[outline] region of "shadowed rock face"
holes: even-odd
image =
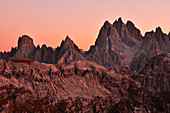
[[[36,48],[33,42],[33,39],[26,35],[23,35],[23,36],[19,38],[18,43],[18,47],[16,48],[11,48],[11,51],[9,52],[0,53],[0,58],[27,58],[35,60],[41,62],[54,64],[61,63],[68,63],[73,61],[91,59],[86,56],[85,55],[68,36],[66,37],[65,41],[62,41],[61,45],[55,49],[53,51],[53,48],[49,47],[48,48],[45,44],[40,48],[39,44]]]
[[[140,85],[140,81],[142,80],[143,76],[136,73],[132,72],[128,66],[124,66],[118,74],[113,70],[99,65],[91,61],[86,60],[74,62],[67,64],[56,64],[58,65],[50,64],[40,63],[36,61],[28,60],[21,60],[19,63],[19,60],[7,60],[0,60],[0,112],[22,112],[26,111],[33,112],[68,112],[72,111],[77,112],[138,112],[166,112],[170,111],[167,108],[169,104],[165,100],[165,98],[163,98],[161,93],[151,87],[147,88]],[[167,93],[162,93],[164,94],[169,94]]]
[[[86,56],[85,56],[73,41],[67,36],[64,42],[63,40],[59,48],[56,49],[55,56],[56,56],[53,60],[54,62],[63,64],[64,63],[69,63],[73,61],[83,60],[87,60]]]
[[[30,58],[33,54],[34,50],[35,52],[35,47],[33,43],[33,39],[26,35],[23,35],[23,36],[19,38],[18,43],[18,48],[14,56],[14,57],[21,58]]]
[[[145,75],[145,76],[142,82],[142,85],[146,87],[150,86],[158,89],[162,91],[170,90],[170,78],[169,80],[170,72],[170,53],[163,53],[165,54],[161,54],[157,56],[155,56],[150,60],[142,71],[141,73]]]
[[[40,48],[39,46],[35,47],[33,43],[33,39],[28,36],[24,35],[18,39],[18,48],[12,48],[10,52],[5,52],[0,54],[0,58],[21,57],[29,58],[41,62],[54,64],[59,63],[68,63],[73,61],[84,60],[92,60],[96,62],[101,65],[106,66],[115,70],[118,71],[125,65],[129,65],[132,70],[136,70],[137,72],[141,72],[151,57],[163,53],[170,53],[170,34],[163,33],[160,27],[156,28],[155,32],[153,31],[145,33],[145,36],[142,36],[140,30],[129,20],[125,25],[120,17],[119,19],[112,24],[110,24],[107,20],[104,24],[101,29],[94,45],[90,47],[89,51],[85,52],[85,53],[81,51],[67,35],[66,39],[61,43],[60,47],[53,49],[44,45]]]
[[[86,52],[87,55],[96,62],[97,62],[102,65],[109,67],[118,71],[119,70],[125,65],[129,65],[130,64],[135,53],[140,50],[140,48],[141,42],[132,36],[125,24],[122,21],[120,17],[117,22],[116,20],[112,26],[109,22],[105,22],[104,26],[101,29],[98,37],[96,41],[94,46],[92,46],[88,52]],[[132,27],[135,27],[128,22],[129,30],[131,27],[137,31],[135,32],[139,31],[135,28]],[[138,39],[140,36],[141,35],[136,33],[136,34],[132,31],[130,32],[133,32],[133,35],[138,35]],[[139,32],[140,34],[140,31]]]
[[[168,35],[162,32],[161,28],[160,27],[156,28],[156,31],[147,32],[143,38],[142,36],[139,29],[137,29],[131,21],[127,21],[126,25],[123,23],[121,18],[119,18],[117,22],[117,20],[111,25],[107,20],[101,29],[100,31],[97,39],[94,46],[92,46],[86,54],[93,60],[101,65],[109,67],[118,71],[125,65],[129,65],[132,70],[137,70],[135,71],[140,72],[144,67],[151,57],[158,54],[170,52],[170,43]]]
[[[131,35],[135,38],[139,40],[141,40],[142,37],[141,34],[140,30],[137,28],[135,26],[131,21],[127,21],[126,26]]]
[[[142,41],[141,50],[136,53],[133,58],[133,60],[130,65],[131,69],[136,70],[139,72],[141,72],[145,65],[146,65],[150,58],[156,55],[163,53],[169,53],[170,51],[170,40],[168,39],[168,35],[164,34],[160,28],[158,27],[156,30],[156,32],[150,31],[152,32],[147,32],[143,38]]]
[[[170,112],[170,91],[170,76],[170,32],[168,35],[162,32],[160,27],[156,28],[155,32],[153,31],[145,33],[145,36],[142,36],[139,29],[129,20],[125,25],[120,17],[119,19],[114,22],[112,26],[107,20],[102,27],[96,40],[95,45],[91,46],[89,50],[85,53],[80,49],[76,45],[68,36],[62,42],[60,46],[54,49],[45,45],[34,47],[33,39],[26,35],[19,38],[18,43],[18,47],[12,48],[10,52],[0,52],[0,112],[66,112],[126,112],[166,112],[166,113]]]

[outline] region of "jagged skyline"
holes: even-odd
[[[18,44],[17,48],[12,48],[11,51],[2,53],[0,51],[0,58],[27,58],[41,62],[54,64],[61,63],[69,63],[73,61],[82,60],[92,60],[100,64],[111,68],[115,70],[120,70],[123,65],[129,65],[131,69],[140,72],[144,68],[145,64],[152,56],[167,52],[169,52],[170,45],[169,44],[170,36],[163,32],[161,28],[157,27],[155,33],[154,31],[146,32],[145,36],[142,36],[140,30],[136,28],[133,22],[129,21],[125,24],[120,17],[119,19],[112,24],[107,21],[106,20],[104,24],[101,28],[98,37],[97,37],[94,45],[91,45],[89,50],[84,52],[79,47],[74,41],[67,36],[61,43],[57,48],[53,49],[49,46],[45,44],[43,46],[39,46],[35,45],[33,39],[26,35],[24,35],[18,39]]]
[[[90,45],[94,44],[96,38],[98,34],[100,28],[103,24],[106,19],[112,24],[117,17],[122,17],[125,24],[127,20],[130,20],[140,29],[143,35],[147,31],[155,30],[159,25],[165,33],[169,33],[170,26],[168,22],[170,18],[167,13],[170,9],[169,5],[170,1],[167,0],[163,1],[156,0],[144,1],[136,1],[132,0],[128,1],[123,0],[119,1],[110,0],[106,1],[76,1],[78,0],[72,1],[44,1],[36,0],[38,1],[28,0],[22,1],[20,0],[12,1],[4,0],[0,0],[0,16],[1,14],[0,23],[0,35],[1,39],[0,50],[3,51],[10,50],[9,45],[12,47],[16,45],[17,38],[22,35],[26,34],[35,39],[35,45],[43,45],[44,43],[55,48],[60,45],[60,41],[66,37],[66,35],[69,35],[79,47],[85,50],[88,50]]]

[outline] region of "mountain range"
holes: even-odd
[[[136,70],[137,72],[141,72],[145,65],[149,60],[153,56],[163,53],[170,53],[170,35],[164,34],[160,27],[157,27],[155,31],[147,32],[142,36],[140,31],[130,20],[125,24],[123,23],[121,17],[112,24],[106,21],[100,30],[99,34],[96,40],[95,45],[92,45],[89,50],[84,53],[68,36],[62,41],[60,47],[55,48],[55,51],[52,47],[48,47],[44,44],[40,49],[40,46],[35,47],[34,42],[33,44],[33,39],[26,35],[21,36],[18,41],[18,45],[16,48],[12,48],[10,52],[0,53],[0,58],[27,58],[35,60],[40,62],[54,64],[61,63],[61,64],[65,63],[69,63],[73,61],[84,60],[90,60],[96,62],[101,65],[105,66],[118,71],[125,65],[129,65],[132,70]]]
[[[39,46],[35,46],[32,38],[27,35],[24,35],[18,39],[18,46],[10,49],[12,51],[0,53],[0,111],[3,112],[77,112],[114,112],[118,113],[127,112],[136,112],[134,113],[143,112],[170,112],[170,38],[170,34],[163,33],[160,27],[157,27],[155,31],[147,32],[142,36],[140,31],[130,20],[125,24],[120,17],[119,19],[112,24],[106,21],[100,30],[94,45],[92,45],[88,51],[82,51],[68,36],[62,41],[60,46],[54,49],[45,45]]]

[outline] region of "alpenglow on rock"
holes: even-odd
[[[67,64],[49,64],[41,63],[28,59],[20,59],[15,58],[11,59],[1,59],[0,62],[0,111],[3,112],[63,112],[89,112],[93,113],[100,112],[141,112],[169,112],[168,108],[169,104],[167,99],[168,99],[169,92],[161,92],[153,87],[145,87],[141,86],[139,81],[141,80],[143,76],[136,73],[132,72],[128,66],[124,66],[118,73],[111,69],[102,66],[94,62],[85,60],[81,60]]]
[[[92,47],[86,53],[92,60],[100,64],[101,65],[106,66],[118,71],[125,65],[129,65],[132,70],[136,70],[138,72],[142,71],[142,70],[152,56],[157,55],[163,53],[169,53],[170,51],[170,42],[169,38],[167,34],[163,33],[160,27],[156,28],[156,32],[147,32],[144,37],[141,34],[139,29],[135,27],[135,26],[131,21],[127,21],[126,25],[123,23],[121,18],[119,18],[117,22],[117,19],[113,24],[113,25],[106,21],[100,31],[97,39],[94,46],[90,46]]]
[[[59,63],[69,63],[73,61],[82,60],[89,60],[91,59],[87,57],[69,37],[68,35],[65,40],[61,43],[60,47],[58,47],[54,49],[51,47],[47,47],[45,44],[40,48],[39,44],[36,48],[33,42],[33,39],[26,35],[21,36],[23,37],[19,37],[18,42],[18,46],[16,50],[16,48],[12,48],[10,52],[0,53],[0,58],[27,58],[35,60],[40,62],[56,64]]]
[[[170,53],[170,34],[163,33],[162,29],[158,26],[155,31],[147,32],[142,36],[140,31],[131,21],[127,21],[127,24],[123,23],[122,19],[120,18],[111,25],[107,20],[101,28],[98,36],[95,42],[95,45],[92,45],[88,51],[84,52],[78,48],[76,44],[67,36],[65,40],[63,40],[60,46],[54,49],[52,47],[48,47],[44,44],[41,48],[40,46],[35,47],[33,43],[33,39],[26,35],[21,36],[19,39],[17,48],[12,48],[10,52],[0,53],[0,58],[9,58],[14,57],[21,58],[19,57],[29,58],[41,62],[54,64],[61,63],[69,63],[74,61],[83,60],[90,60],[94,61],[103,66],[105,66],[118,71],[125,65],[129,65],[130,69],[134,71],[141,72],[142,70],[148,62],[150,58],[156,55],[163,53]]]
[[[21,58],[30,58],[33,54],[35,50],[35,45],[34,47],[33,39],[26,35],[21,36],[23,37],[19,37],[18,43],[18,47],[16,48],[18,48],[14,56],[14,57]]]

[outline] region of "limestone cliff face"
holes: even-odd
[[[119,20],[114,22],[114,23],[112,26],[109,22],[105,22],[105,23],[101,29],[98,37],[96,41],[94,46],[92,46],[88,52],[86,52],[87,55],[96,62],[97,62],[102,65],[109,67],[118,71],[125,65],[130,65],[130,64],[135,53],[140,50],[140,47],[141,43],[138,38],[140,37],[140,34],[135,33],[133,31],[129,32],[127,27],[126,26],[122,21],[120,17]],[[129,24],[129,21],[128,23],[129,29],[134,26]],[[137,38],[133,37],[134,35],[135,36],[139,36]],[[133,35],[133,36],[132,35],[130,34],[133,33]],[[134,28],[135,30],[137,29],[135,28]],[[140,33],[140,31],[138,32]]]
[[[35,53],[34,51],[34,55],[30,58],[33,59],[40,62],[49,63],[53,63],[51,60],[52,55],[54,51],[53,50],[51,47],[47,47],[44,43],[44,46],[43,44],[41,48],[39,47],[37,47]]]
[[[64,42],[63,40],[60,46],[60,47],[57,48],[54,54],[56,57],[52,60],[56,63],[62,64],[65,63],[69,63],[74,61],[83,60],[87,60],[86,56],[81,51],[73,41],[67,36]]]
[[[18,44],[17,48],[12,48],[10,52],[3,52],[5,53],[0,52],[0,58],[27,58],[35,60],[41,62],[53,64],[62,63],[69,63],[73,61],[84,60],[90,60],[90,58],[83,53],[76,45],[68,36],[66,38],[64,42],[63,40],[60,46],[54,49],[50,47],[47,47],[45,44],[40,47],[39,44],[36,48],[33,42],[33,39],[26,35],[24,35],[18,39]]]
[[[160,27],[157,27],[155,31],[147,32],[146,31],[145,36],[142,36],[140,31],[131,21],[127,21],[127,24],[123,23],[122,19],[120,18],[111,25],[107,20],[104,24],[101,29],[94,45],[90,47],[89,51],[85,52],[85,55],[76,45],[71,39],[67,36],[65,40],[63,40],[60,46],[54,49],[45,45],[45,44],[41,47],[37,46],[37,47],[34,46],[33,39],[26,35],[19,38],[18,43],[18,48],[12,48],[10,52],[0,53],[0,58],[8,58],[15,57],[20,58],[18,57],[29,58],[41,62],[54,64],[61,63],[69,63],[73,61],[84,60],[92,60],[96,62],[101,65],[106,66],[115,70],[118,71],[125,65],[129,65],[130,68],[134,71],[141,72],[142,70],[148,62],[150,58],[156,55],[163,53],[170,53],[170,34],[163,33]]]
[[[169,80],[170,72],[170,53],[165,53],[163,54],[162,54],[152,57],[152,59],[150,60],[142,71],[141,73],[145,75],[144,79],[143,77],[142,85],[146,87],[148,87],[148,86],[156,88],[162,91],[170,90],[170,78]]]
[[[26,35],[23,35],[23,36],[19,38],[18,43],[18,45],[17,50],[14,56],[14,57],[19,58],[29,58],[33,55],[35,48],[33,41],[33,39]]]
[[[158,92],[153,88],[149,88],[141,86],[139,81],[142,80],[143,76],[136,73],[132,72],[128,66],[124,66],[119,73],[118,73],[111,69],[101,66],[94,62],[85,60],[74,62],[67,64],[47,64],[27,59],[5,59],[0,61],[0,112],[25,112],[23,111],[31,112],[92,112],[145,112],[169,112],[169,109],[167,109],[169,105],[165,99],[160,92]],[[167,94],[169,93],[162,93]]]
[[[170,32],[168,35],[162,32],[160,27],[156,28],[155,32],[153,31],[145,33],[145,36],[142,36],[140,30],[129,20],[125,25],[120,17],[111,25],[107,20],[102,27],[96,40],[95,45],[91,46],[89,50],[85,53],[80,49],[76,45],[68,36],[62,42],[60,46],[56,48],[47,47],[45,44],[41,47],[40,46],[34,47],[33,39],[26,35],[19,38],[17,47],[13,48],[8,52],[0,52],[0,112],[78,112],[126,112],[132,112],[136,113],[141,112],[170,112],[170,103],[169,105],[170,95],[170,76]]]
[[[135,27],[135,26],[131,21],[127,21],[126,25],[123,23],[121,18],[120,18],[114,22],[112,26],[107,20],[100,31],[97,39],[94,46],[92,46],[86,54],[93,60],[101,65],[109,67],[118,71],[125,65],[129,65],[132,70],[136,70],[137,72],[141,72],[145,65],[149,60],[152,56],[164,53],[170,52],[170,42],[169,37],[167,34],[163,33],[160,27],[156,28],[156,31],[147,32],[143,38],[142,36],[139,29]]]

